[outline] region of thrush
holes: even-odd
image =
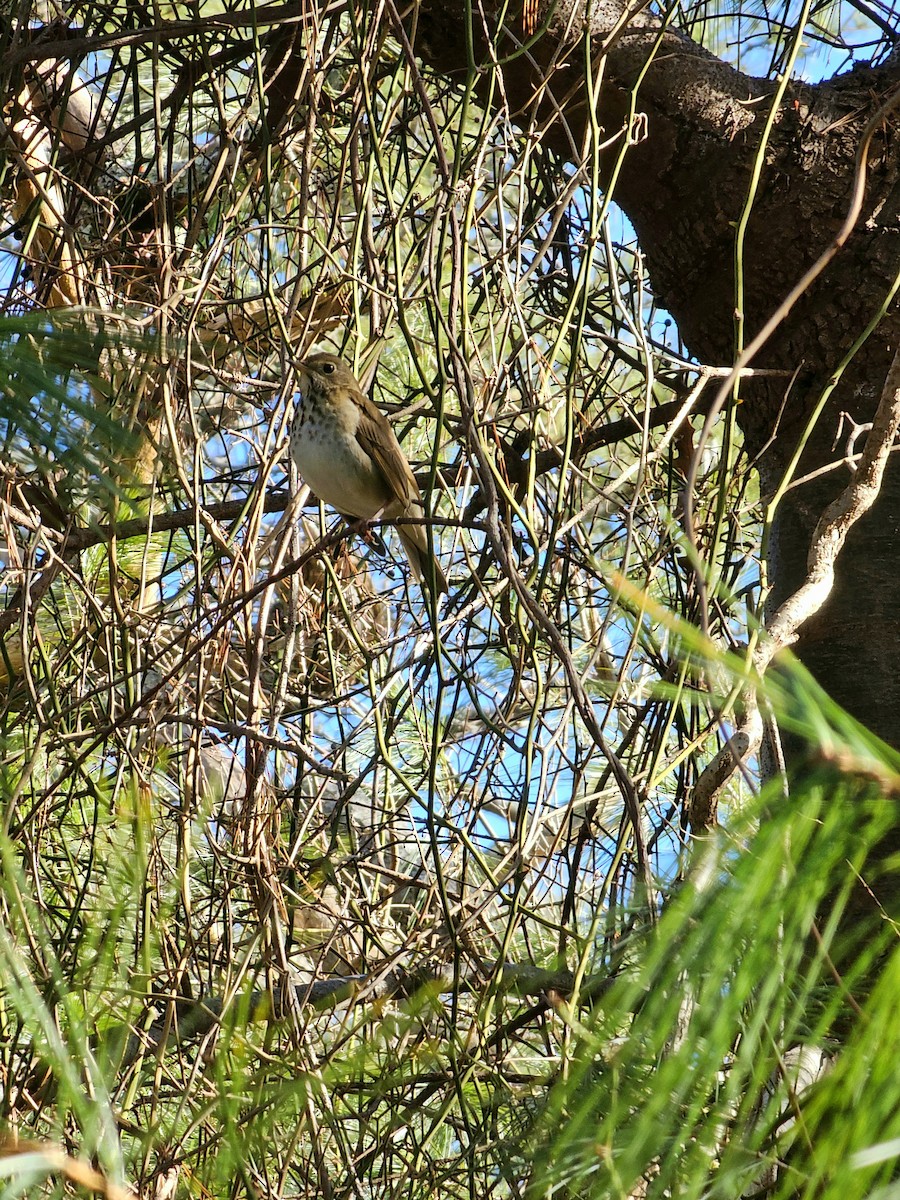
[[[290,436],[290,453],[300,475],[317,497],[346,516],[360,520],[409,518],[420,519],[424,516],[419,487],[390,423],[373,402],[364,394],[350,368],[333,354],[318,353],[299,363],[298,392]],[[430,553],[425,526],[403,525],[397,529],[415,579],[429,587],[433,576],[438,593],[447,592],[447,582],[439,563]]]

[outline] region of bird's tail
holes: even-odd
[[[413,575],[420,584],[428,588],[435,587],[438,595],[448,593],[448,586],[446,577],[436,557],[428,552],[428,547],[424,528],[411,526],[407,528],[397,527],[400,538],[409,560]]]

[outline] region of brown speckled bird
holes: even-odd
[[[290,452],[300,475],[319,499],[348,516],[365,521],[374,519],[423,518],[420,490],[396,436],[387,419],[361,389],[353,373],[337,356],[319,352],[299,364],[296,406],[290,434]],[[447,592],[447,580],[437,560],[429,552],[425,526],[398,526],[398,532],[416,579],[429,586],[432,569],[438,593]]]

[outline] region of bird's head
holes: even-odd
[[[357,390],[359,386],[352,371],[338,356],[323,352],[309,356],[299,364],[301,379],[305,376],[311,383],[328,388],[338,385]]]

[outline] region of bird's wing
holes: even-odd
[[[356,437],[363,450],[377,463],[397,500],[405,506],[412,500],[420,500],[420,490],[408,462],[392,429],[386,418],[369,398],[360,391],[355,395],[360,411],[360,417],[356,432]]]

